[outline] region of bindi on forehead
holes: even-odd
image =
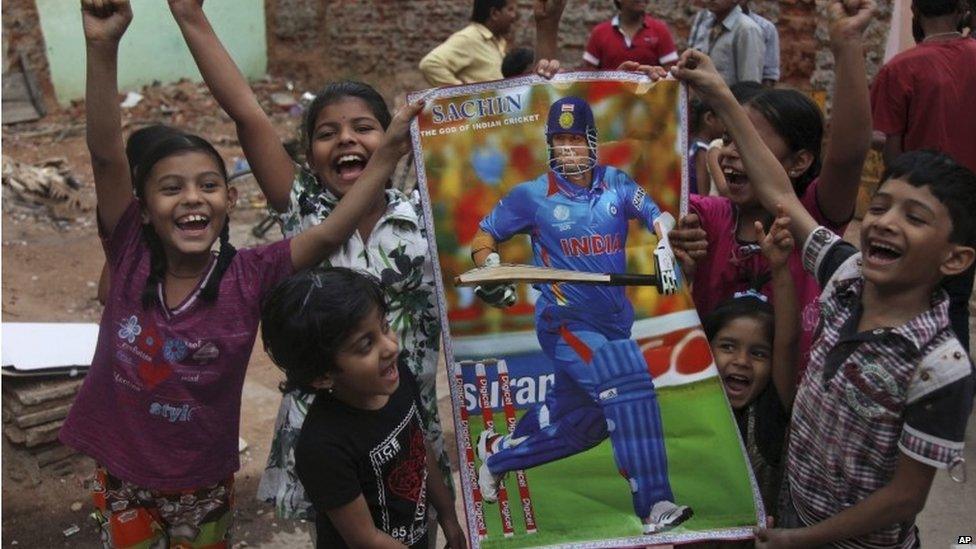
[[[361,109],[355,107],[349,108],[350,107],[330,109],[336,104],[331,104],[322,109],[317,118],[316,128],[328,124],[338,125],[339,124],[368,122],[379,125],[379,121],[364,103]]]

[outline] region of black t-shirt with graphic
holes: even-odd
[[[323,393],[319,394],[310,408],[295,449],[296,471],[316,511],[317,548],[343,548],[348,547],[325,512],[349,503],[361,495],[365,498],[376,527],[407,546],[426,545],[427,522],[426,453],[417,402],[416,383],[410,371],[400,367],[400,385],[384,407],[378,410],[364,410],[351,407]]]

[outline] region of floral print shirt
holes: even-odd
[[[391,326],[400,336],[401,360],[417,378],[421,396],[423,428],[443,470],[450,479],[448,461],[436,404],[435,377],[440,347],[440,330],[433,273],[419,195],[415,192],[409,197],[398,190],[388,189],[385,195],[388,207],[365,242],[358,231],[322,265],[354,268],[371,273],[383,282],[389,307],[388,318]],[[295,472],[294,448],[306,415],[315,395],[294,391],[284,395],[277,417],[270,455],[258,489],[258,499],[275,504],[278,517],[314,520],[311,505]],[[320,184],[308,170],[298,169],[293,185],[288,210],[278,216],[284,236],[291,237],[323,221],[338,205],[338,198]]]

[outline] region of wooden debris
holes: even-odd
[[[22,429],[65,418],[72,404],[72,400],[67,400],[60,403],[53,403],[48,406],[28,407],[24,407],[11,401],[10,403],[4,402],[4,416],[6,419],[9,411],[10,421],[4,422],[11,422]],[[13,406],[19,407],[20,411],[14,411]]]
[[[6,395],[15,399],[20,404],[24,406],[30,406],[74,396],[84,380],[51,380],[39,382],[17,383],[10,381],[4,383],[3,390]]]
[[[40,468],[52,466],[52,470],[64,466],[70,468],[71,462],[65,464],[66,459],[77,454],[74,449],[59,444],[58,434],[83,380],[73,379],[8,379],[4,379],[2,406],[4,423],[3,432],[10,444],[4,443],[5,455],[18,456],[17,461],[22,463],[32,482],[39,482]]]
[[[54,463],[78,454],[73,448],[59,444],[55,444],[45,447],[37,448],[32,450],[32,454],[36,460],[39,466],[43,467]]]
[[[27,65],[25,56],[18,52],[15,60],[11,63],[9,68],[5,66],[2,81],[2,117],[4,125],[9,124],[36,120],[46,115],[43,103],[43,99],[36,84],[36,80],[33,73]]]
[[[26,446],[28,448],[32,448],[41,444],[56,441],[63,421],[55,421],[24,429],[9,424],[4,427],[4,433],[14,444]]]

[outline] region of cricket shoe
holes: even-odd
[[[693,516],[693,511],[690,507],[682,505],[677,505],[669,501],[663,500],[654,504],[652,508],[649,516],[643,524],[643,531],[645,535],[655,534],[668,530],[684,522]]]
[[[478,470],[478,484],[481,492],[482,500],[487,503],[493,503],[497,501],[499,488],[504,480],[504,474],[500,475],[494,475],[489,469],[487,465],[487,458],[496,451],[496,445],[502,436],[497,434],[492,430],[489,429],[482,432],[479,436],[477,447],[478,455],[482,462]]]

